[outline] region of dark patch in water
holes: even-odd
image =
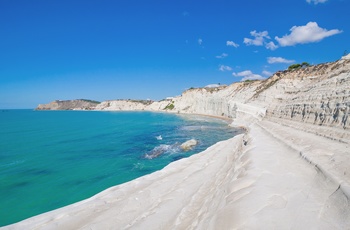
[[[53,171],[45,169],[29,169],[24,171],[21,173],[28,175],[40,176],[41,175],[49,175],[53,173]]]
[[[58,141],[55,143],[53,144],[66,144],[75,143],[84,142],[88,139],[90,138],[71,138],[73,139],[69,139]]]
[[[138,169],[139,173],[140,171],[140,176],[152,173],[155,171],[153,168],[146,167]]]
[[[178,156],[176,156],[172,158],[172,161],[176,161],[182,159],[182,158],[186,158],[186,156],[180,155]]]
[[[115,158],[115,156],[119,154],[118,151],[118,150],[110,148],[102,148],[98,149],[94,149],[87,151],[86,150],[83,154],[81,151],[75,150],[69,151],[65,151],[61,158],[64,161],[70,161],[68,162],[75,161],[73,162],[78,161],[94,159],[99,159],[103,158],[107,159],[111,159]]]
[[[100,182],[111,176],[112,175],[98,175],[100,176],[96,176],[90,179],[90,181],[95,182]]]
[[[81,186],[94,184],[96,183],[100,183],[102,181],[107,180],[105,179],[109,177],[112,175],[100,175],[89,178],[83,179],[70,181],[63,183],[62,184],[63,187],[77,187]]]
[[[70,181],[62,183],[61,186],[66,188],[67,187],[72,187],[79,186],[87,182],[84,180],[73,180],[75,181]]]
[[[30,185],[30,182],[26,181],[21,181],[23,182],[18,182],[14,184],[10,185],[10,189],[16,189],[25,187]]]

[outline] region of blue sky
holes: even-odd
[[[247,1],[211,0],[201,1],[179,0],[102,0],[96,1],[40,0],[0,0],[0,108],[34,108],[40,103],[46,103],[58,99],[62,100],[83,98],[101,101],[111,99],[147,99],[160,100],[169,96],[179,95],[186,89],[192,87],[201,87],[211,84],[228,84],[247,79],[261,79],[266,78],[276,71],[286,69],[289,65],[306,61],[312,64],[334,61],[340,58],[349,47],[350,29],[350,0],[253,0]]]

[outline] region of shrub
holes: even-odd
[[[167,105],[164,109],[167,110],[173,110],[174,108],[175,107],[173,103],[171,103]]]
[[[294,64],[289,66],[288,69],[288,70],[292,70],[300,68],[308,67],[311,65],[307,62],[304,62],[300,64]]]
[[[294,65],[290,65],[288,68],[288,70],[292,70],[296,69],[301,68],[301,64],[292,64]]]
[[[307,62],[303,62],[301,65],[301,67],[309,67],[311,65]]]

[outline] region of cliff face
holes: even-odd
[[[276,74],[265,82],[265,89],[251,99],[250,102],[258,105],[262,105],[267,109],[266,114],[266,118],[270,120],[320,135],[346,142],[349,142],[350,138],[349,130],[350,126],[348,119],[350,112],[350,60],[345,58],[333,63],[322,64],[289,72],[281,72]]]
[[[165,111],[177,113],[193,113],[220,116],[237,119],[245,115],[260,119],[265,119],[330,138],[349,143],[350,137],[349,129],[350,125],[349,118],[350,108],[350,54],[340,60],[335,62],[322,64],[294,70],[278,72],[268,79],[263,81],[254,81],[235,83],[227,87],[191,89],[184,92],[181,96],[157,102],[145,101],[119,100],[105,101],[98,105],[81,106],[76,104],[72,101],[66,102],[55,101],[47,105],[39,105],[38,109],[66,109],[89,108],[99,110],[132,110]]]
[[[95,109],[98,110],[117,111],[128,111],[141,110],[145,110],[151,103],[152,105],[152,101],[146,100],[108,100],[110,101],[105,101],[98,105]]]
[[[79,100],[67,100],[63,101],[59,100],[54,101],[48,104],[39,104],[36,110],[94,110],[95,108],[100,102],[82,99],[77,99]]]
[[[233,84],[225,88],[217,89],[194,89],[184,92],[181,97],[174,98],[172,102],[174,106],[173,111],[181,113],[197,113],[228,117],[239,119],[240,114],[248,114],[259,119],[263,118],[309,132],[330,138],[345,142],[349,142],[350,138],[349,130],[350,126],[349,118],[350,108],[350,59],[348,56],[340,60],[332,63],[327,63],[289,71],[278,72],[268,79],[264,81],[243,82]]]

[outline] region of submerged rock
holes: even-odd
[[[164,144],[156,147],[148,153],[144,155],[144,158],[148,159],[152,159],[158,157],[171,149],[172,146],[170,145],[166,145]]]

